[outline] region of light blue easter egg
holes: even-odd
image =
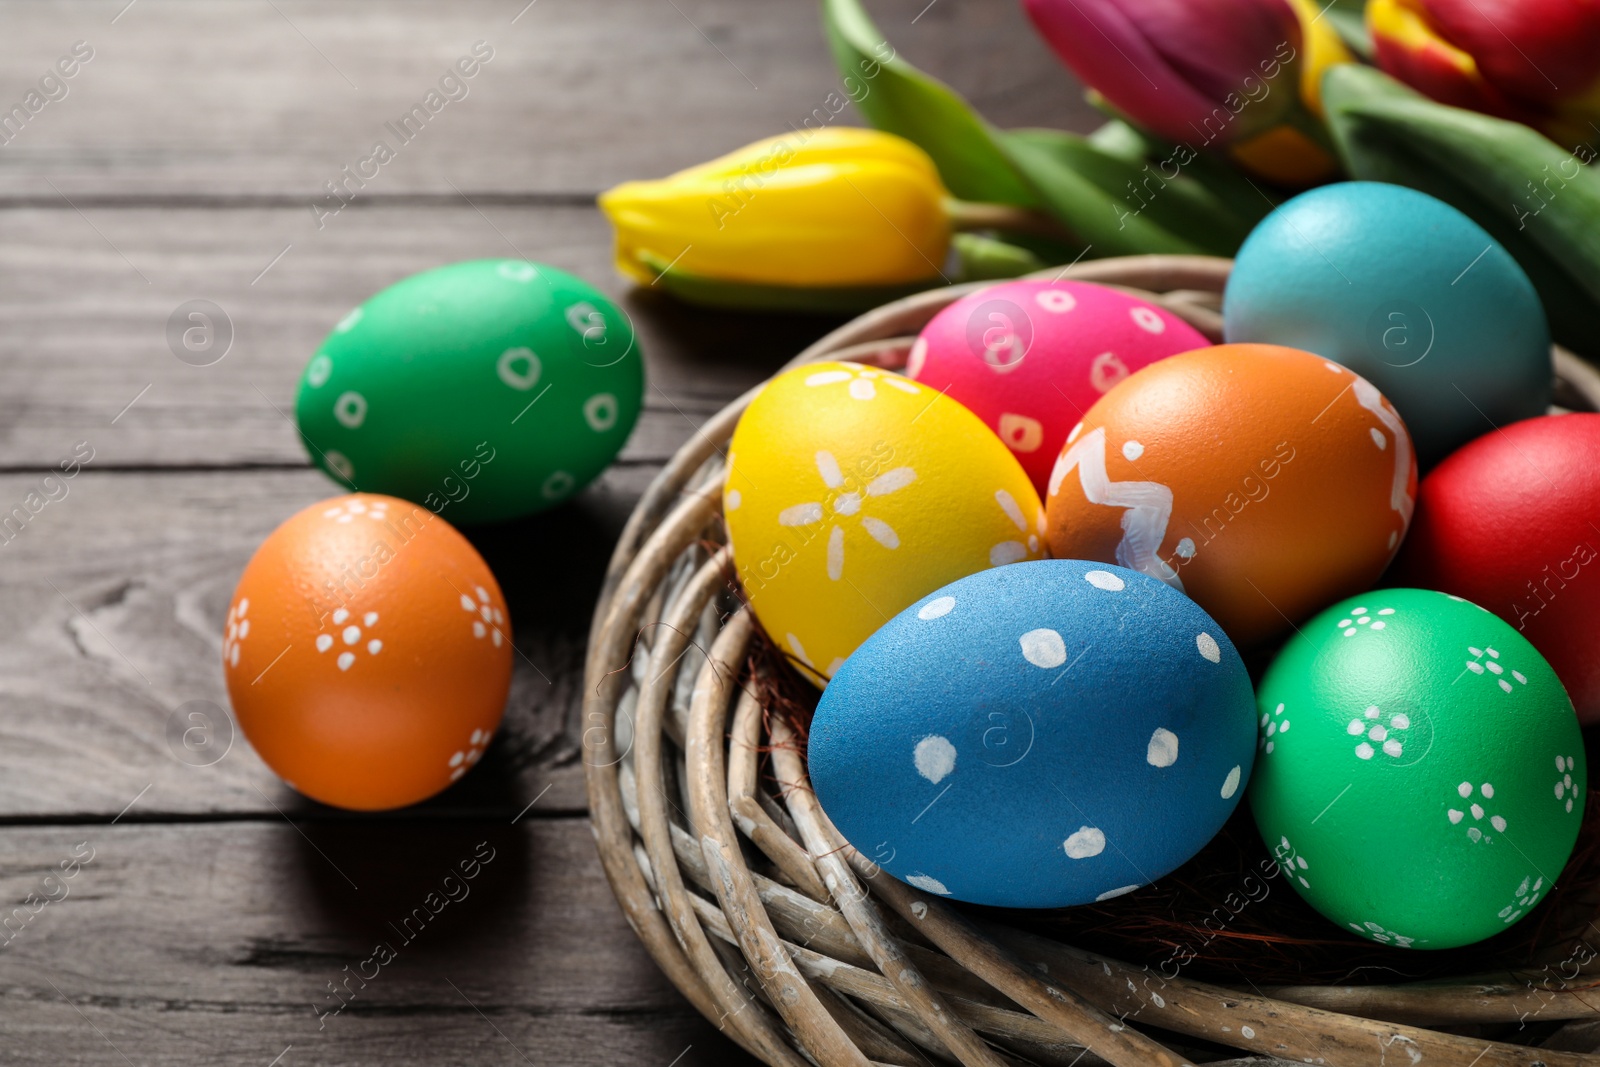
[[[1196,603],[1154,578],[1110,564],[1048,559],[995,568],[955,581],[892,618],[847,659],[823,693],[809,734],[808,756],[813,788],[831,820],[852,845],[894,877],[934,894],[985,905],[1045,908],[1109,899],[1152,882],[1187,861],[1215,835],[1240,801],[1255,754],[1255,704],[1247,669],[1222,629]]]
[[[1549,329],[1540,299],[1524,271],[1504,248],[1461,211],[1426,194],[1400,186],[1373,182],[1344,182],[1309,191],[1281,205],[1255,228],[1237,255],[1224,298],[1225,335],[1228,342],[1264,342],[1305,349],[1342,364],[1370,380],[1393,403],[1410,429],[1422,467],[1428,468],[1459,446],[1506,423],[1543,414],[1550,400],[1552,376]]]

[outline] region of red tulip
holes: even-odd
[[[1168,139],[1195,145],[1228,143],[1274,126],[1290,108],[1298,106],[1296,80],[1302,42],[1301,26],[1288,0],[1024,0],[1026,11],[1049,44],[1075,73],[1132,121]]]
[[[1562,139],[1590,140],[1600,134],[1591,124],[1600,114],[1600,0],[1371,0],[1366,11],[1380,68],[1438,101],[1530,123]]]

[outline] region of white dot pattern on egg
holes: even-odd
[[[1179,750],[1179,739],[1176,734],[1164,728],[1157,728],[1151,736],[1147,749],[1147,762],[1153,767],[1170,767],[1177,761]]]
[[[949,740],[941,736],[934,735],[925,738],[918,742],[914,751],[914,762],[918,773],[936,785],[950,774],[955,768],[957,752]]]
[[[1066,650],[1061,635],[1053,629],[1042,628],[1030,631],[1022,635],[1019,640],[1024,658],[1030,663],[1037,667],[1048,669],[1060,666],[1066,661]]]
[[[907,876],[906,882],[915,887],[934,894],[945,896],[949,895],[949,890],[937,879],[925,874],[918,873]]]
[[[1113,573],[1103,570],[1091,570],[1084,575],[1084,580],[1098,589],[1114,592],[1120,592],[1126,587],[1123,580]]]
[[[1085,859],[1099,855],[1106,847],[1105,835],[1099,828],[1084,826],[1069,836],[1065,841],[1063,846],[1067,855],[1074,859]]]
[[[335,449],[328,449],[322,454],[331,472],[348,482],[352,481],[354,477],[354,466],[344,453]]]
[[[357,429],[364,423],[368,409],[368,403],[363,395],[354,391],[346,391],[339,396],[334,405],[334,416],[341,424],[350,429]]]
[[[583,413],[590,428],[596,432],[603,432],[611,429],[616,425],[618,414],[618,405],[616,397],[608,393],[600,393],[589,398],[583,405]]]
[[[1240,802],[1255,753],[1256,717],[1249,677],[1232,645],[1196,603],[1152,577],[1112,565],[1050,559],[983,571],[940,589],[890,620],[833,673],[813,720],[807,751],[816,795],[840,832],[892,876],[952,899],[1006,907],[1056,907],[1112,898],[1176,868],[1210,839]],[[1198,635],[1208,635],[1215,657],[1198,655]]]
[[[333,368],[332,359],[325,353],[317,353],[308,365],[306,372],[306,382],[314,388],[320,388],[330,378]]]

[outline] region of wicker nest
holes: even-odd
[[[1153,887],[1110,906],[1024,914],[953,905],[883,875],[838,836],[809,788],[802,737],[815,696],[764,639],[736,588],[720,507],[723,448],[752,392],[722,410],[673,458],[639,503],[616,548],[593,623],[586,667],[585,768],[593,825],[605,871],[630,924],[669,979],[732,1040],[774,1067],[894,1064],[1175,1066],[1239,1056],[1333,1065],[1430,1064],[1471,1067],[1600,1065],[1600,1056],[1571,1050],[1600,1048],[1600,996],[1599,927],[1600,850],[1591,817],[1563,885],[1538,913],[1484,947],[1446,955],[1385,948],[1337,934],[1291,893],[1279,891],[1254,909],[1211,906],[1241,890],[1265,853],[1248,824],[1237,819],[1196,859]],[[1165,306],[1217,340],[1228,261],[1201,257],[1138,257],[1079,264],[1055,275],[1125,287]],[[793,364],[828,358],[901,367],[915,333],[938,311],[976,285],[925,292],[864,314],[808,348]],[[1600,408],[1600,374],[1557,348],[1558,403],[1570,408]]]

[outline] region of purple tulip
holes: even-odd
[[[1023,0],[1031,20],[1058,55],[1086,83],[1133,122],[1168,139],[1196,146],[1228,143],[1275,125],[1296,102],[1296,72],[1301,58],[1302,30],[1289,0]]]

